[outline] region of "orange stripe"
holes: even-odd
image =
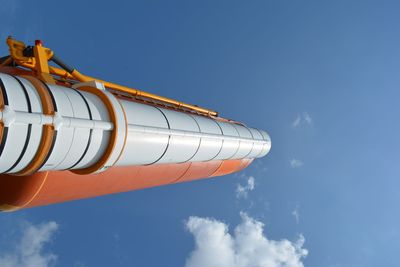
[[[0,111],[3,111],[4,107],[5,106],[3,93],[1,89],[0,90]],[[0,122],[0,143],[2,142],[4,130],[4,123],[2,122]],[[4,88],[3,88],[4,90],[6,89]]]
[[[43,164],[47,157],[50,152],[53,141],[55,137],[55,128],[51,125],[43,125],[43,129],[40,143],[37,151],[34,157],[30,163],[22,170],[18,172],[13,174],[14,175],[23,176],[32,174],[36,172]],[[40,80],[31,76],[21,76],[30,82],[34,86],[40,97],[43,111],[43,114],[48,115],[55,115],[55,110],[53,104],[52,99],[48,90],[43,84]]]

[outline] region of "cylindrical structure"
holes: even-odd
[[[97,83],[87,84],[75,84],[73,88],[45,83],[32,76],[17,76],[0,73],[0,174],[0,209],[28,207],[159,185],[220,175],[237,171],[247,166],[254,159],[266,155],[270,150],[271,142],[267,132],[226,120],[174,110],[138,102],[116,96]],[[20,187],[16,194],[7,198],[3,191],[18,187],[18,183]],[[82,188],[88,183],[87,188],[82,191],[72,185]]]

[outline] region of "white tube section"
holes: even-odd
[[[266,132],[234,123],[212,118],[166,109],[118,98],[107,91],[101,91],[111,104],[107,104],[96,93],[55,85],[46,85],[55,107],[55,115],[44,115],[40,96],[34,86],[27,79],[0,73],[0,87],[2,91],[5,107],[0,113],[0,119],[4,126],[2,139],[0,143],[0,173],[17,173],[25,168],[34,158],[37,153],[41,153],[38,148],[42,138],[42,125],[52,125],[56,132],[52,147],[43,164],[37,171],[54,170],[70,170],[87,168],[94,165],[108,153],[109,155],[103,166],[97,171],[103,171],[112,166],[142,165],[235,159],[251,159],[264,156],[269,152],[271,145],[270,137]],[[110,151],[109,145],[113,140],[115,144]],[[110,107],[116,116],[111,116]]]

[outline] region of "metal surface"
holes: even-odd
[[[107,91],[84,85],[78,90],[56,85],[45,85],[53,102],[54,110],[45,114],[40,112],[44,108],[39,92],[38,84],[33,84],[34,79],[29,80],[4,74],[0,74],[9,103],[0,114],[3,122],[9,133],[4,139],[4,152],[0,157],[0,172],[15,173],[29,165],[42,152],[37,150],[44,137],[38,138],[41,127],[51,127],[55,133],[52,146],[48,149],[39,171],[60,170],[73,170],[80,175],[104,171],[113,166],[124,166],[192,162],[204,162],[214,160],[243,159],[253,159],[265,154],[270,147],[268,135],[264,132],[238,124],[218,121],[211,118],[165,109],[125,100],[119,100]],[[21,157],[21,163],[14,168],[9,168]],[[32,128],[30,134],[35,138],[27,138],[29,124]],[[28,112],[28,100],[32,109],[37,112]],[[28,140],[26,149],[22,140]],[[24,89],[27,93],[28,99],[24,94]],[[16,80],[21,79],[21,84]]]
[[[66,69],[61,69],[54,67],[48,65],[48,61],[53,59],[54,54],[51,49],[42,46],[42,41],[37,40],[33,49],[34,53],[34,57],[29,57],[24,55],[25,48],[27,48],[24,43],[9,37],[7,40],[10,52],[10,56],[15,63],[23,67],[28,68],[34,71],[38,77],[49,83],[56,83],[50,73],[57,76],[68,79],[74,79],[80,82],[97,81],[103,83],[106,87],[119,92],[125,93],[134,97],[144,98],[150,100],[168,104],[176,108],[196,112],[210,116],[216,116],[219,114],[215,111],[189,104],[179,101],[153,94],[106,81],[81,74],[79,71],[68,66],[57,57],[54,57],[56,63],[61,63],[60,66]]]
[[[265,156],[271,149],[270,136],[264,131],[248,127],[240,123],[221,118],[213,111],[86,76],[62,62],[50,49],[43,47],[41,41],[36,41],[35,46],[26,47],[24,43],[9,38],[10,57],[4,58],[0,67],[0,210],[8,211],[121,192],[230,174],[244,169],[255,159]],[[65,70],[47,65],[51,59]]]

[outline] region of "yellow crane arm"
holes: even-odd
[[[200,107],[157,95],[142,91],[137,89],[131,88],[117,84],[81,74],[78,70],[71,68],[55,56],[54,52],[50,49],[42,46],[42,42],[36,39],[35,46],[31,47],[27,47],[23,42],[8,37],[7,42],[10,52],[10,58],[17,64],[21,66],[32,70],[43,80],[50,83],[56,83],[50,74],[67,79],[75,80],[80,82],[97,81],[103,84],[107,88],[133,96],[152,100],[170,105],[177,109],[187,110],[209,116],[218,116],[218,113],[212,110]],[[52,60],[54,62],[62,68],[60,68],[49,66],[48,61]],[[9,63],[11,59],[7,59],[3,64]]]

